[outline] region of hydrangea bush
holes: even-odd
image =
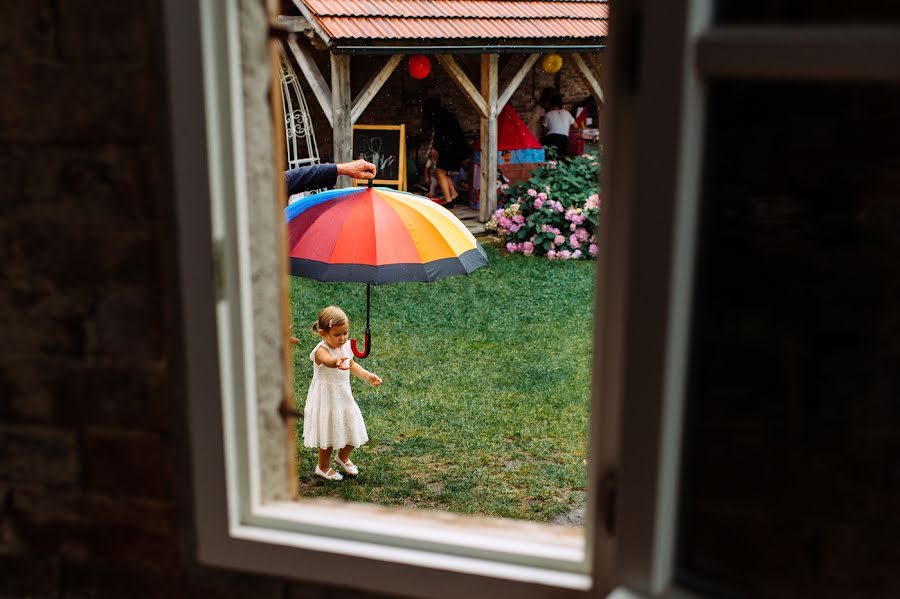
[[[561,161],[551,159],[533,172],[529,180],[508,187],[503,195],[501,208],[497,209],[486,225],[487,229],[496,232],[508,252],[563,260],[592,258],[596,256],[595,232],[600,210],[598,179],[600,165],[596,153],[591,153]]]

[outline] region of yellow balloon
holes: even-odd
[[[554,74],[560,71],[563,64],[563,60],[561,56],[557,54],[549,54],[542,59],[542,68],[545,73]]]

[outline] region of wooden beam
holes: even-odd
[[[402,55],[392,55],[391,57],[378,74],[377,74],[370,80],[352,103],[351,120],[352,124],[356,124],[359,118],[371,101],[382,87],[396,68],[402,59]]]
[[[323,43],[327,46],[331,44],[331,39],[317,21],[315,17],[302,0],[293,0],[293,4],[307,21]]]
[[[332,93],[330,89],[309,51],[297,42],[295,34],[290,34],[287,40],[288,48],[302,71],[319,104],[332,127],[334,127],[332,101]]]
[[[487,109],[486,116],[481,119],[481,180],[479,221],[486,222],[496,209],[497,201],[497,155],[498,141],[497,137],[498,93],[498,54],[482,54],[481,59],[481,93]]]
[[[507,103],[518,88],[524,79],[531,70],[533,66],[540,56],[540,53],[533,53],[527,57],[524,63],[513,77],[499,96],[498,103],[498,109],[502,110]]]
[[[332,128],[333,132],[333,151],[335,163],[349,162],[352,158],[352,130],[351,107],[350,72],[350,56],[345,54],[331,54],[331,81],[333,116]],[[346,187],[352,185],[352,181],[344,180],[347,178],[339,178],[336,187]]]
[[[457,86],[462,90],[464,94],[482,118],[486,118],[488,114],[487,106],[484,98],[452,56],[444,54],[437,54],[436,58]]]
[[[590,67],[579,53],[574,53],[570,55],[578,67],[583,79],[588,86],[598,103],[598,105],[604,103],[604,96],[603,91],[598,79],[595,75]]]
[[[301,16],[285,15],[277,15],[273,21],[273,26],[280,30],[288,32],[301,33],[312,30],[312,27],[305,17]]]

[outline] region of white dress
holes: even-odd
[[[331,356],[353,358],[349,340],[338,350],[330,348],[323,340],[310,352],[310,358],[313,362],[313,375],[305,404],[303,432],[304,446],[324,449],[331,447],[338,449],[348,445],[358,447],[368,442],[368,436],[360,409],[352,396],[349,371],[315,363],[315,354],[320,346],[324,347]]]

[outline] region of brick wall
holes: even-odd
[[[259,599],[369,597],[366,593],[221,571],[198,566],[193,558],[190,503],[181,406],[174,375],[177,335],[171,265],[172,229],[167,162],[158,5],[150,0],[33,0],[7,3],[0,26],[0,142],[0,326],[4,341],[0,350],[0,596],[14,598],[254,597]]]

